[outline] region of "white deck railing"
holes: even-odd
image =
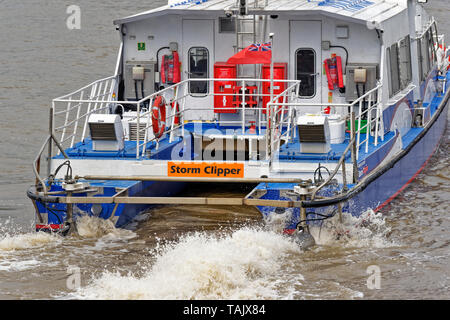
[[[118,85],[117,76],[110,77],[98,80],[76,91],[53,100],[52,105],[52,119],[50,119],[53,134],[59,138],[61,145],[71,148],[76,142],[83,141],[87,135],[88,119],[91,114],[98,113],[109,113],[111,104],[116,103],[115,99]]]
[[[178,104],[180,110],[168,113],[166,129],[164,134],[168,134],[171,142],[172,142],[178,129],[182,129],[182,136],[184,136],[185,118],[187,112],[192,111],[210,110],[213,106],[202,108],[187,106],[187,98],[191,96],[189,89],[191,82],[207,82],[212,89],[215,81],[231,81],[243,87],[257,84],[258,91],[252,94],[253,98],[259,100],[266,98],[270,103],[270,94],[262,94],[262,82],[267,82],[271,80],[251,79],[188,79],[150,95],[138,101],[116,101],[117,84],[118,78],[114,76],[98,80],[74,92],[53,100],[52,107],[51,131],[65,148],[72,148],[76,143],[85,139],[88,134],[88,119],[91,114],[98,113],[110,113],[118,105],[134,105],[136,110],[136,116],[127,121],[136,121],[136,157],[144,156],[146,145],[155,140],[158,144],[158,139],[148,134],[152,129],[152,110],[144,106],[152,106],[156,98],[160,95],[168,95],[172,97],[166,100],[166,107],[170,110],[173,103]],[[220,109],[225,110],[242,111],[240,120],[217,120],[218,124],[233,124],[241,127],[243,134],[248,126],[248,117],[246,111],[250,110],[257,114],[258,120],[256,124],[260,133],[268,125],[264,115],[265,107],[247,107],[246,91],[242,90],[240,94],[230,93],[215,93],[211,91],[205,96],[231,96],[240,100],[240,105]],[[285,83],[287,89],[277,97],[277,101],[292,102],[294,92],[298,92],[299,81],[281,80],[276,80],[276,83]],[[290,119],[284,119],[277,121],[277,125],[291,127]],[[283,134],[283,139],[289,139],[289,132]],[[180,118],[180,123],[176,126],[175,121],[176,117]]]
[[[170,104],[174,103],[179,105],[180,110],[172,112],[167,118],[171,125],[167,127],[165,133],[170,135],[170,142],[172,141],[178,129],[182,129],[182,136],[184,136],[185,116],[188,111],[194,111],[211,110],[213,106],[201,108],[197,107],[195,109],[187,106],[186,100],[190,96],[189,89],[190,82],[208,82],[209,88],[214,88],[214,81],[227,82],[233,82],[244,88],[250,85],[258,87],[258,91],[250,95],[260,103],[258,99],[268,98],[270,103],[271,94],[265,94],[261,92],[263,82],[270,82],[270,80],[258,79],[188,79],[153,94],[141,100],[137,104],[137,115],[135,119],[130,120],[137,120],[139,137],[141,133],[145,135],[143,143],[137,143],[137,151],[142,149],[141,153],[144,155],[145,151],[144,146],[150,142],[158,139],[155,138],[149,139],[148,132],[152,128],[151,119],[152,110],[141,112],[141,106],[145,104],[152,106],[157,96],[173,92],[173,99],[167,102]],[[217,120],[216,124],[234,124],[241,127],[243,135],[248,127],[247,119],[246,110],[257,113],[258,120],[257,122],[258,130],[261,134],[263,128],[267,126],[267,121],[263,115],[266,109],[265,106],[259,107],[248,107],[246,90],[241,90],[241,94],[231,93],[215,93],[210,91],[204,96],[218,96],[223,97],[230,96],[239,99],[241,107],[235,106],[227,108],[221,107],[220,110],[227,110],[240,111],[241,116],[240,120]],[[278,100],[289,102],[293,99],[295,92],[298,92],[300,81],[294,80],[276,80],[275,83],[284,83],[287,89],[277,96]],[[276,123],[280,126],[291,127],[291,122],[287,119],[282,119]],[[284,139],[289,139],[289,135],[290,129],[282,135]],[[175,121],[176,117],[180,117],[180,124],[176,126]],[[141,119],[145,119],[143,123]]]
[[[281,110],[286,107],[290,110],[294,108],[299,111],[303,108],[307,108],[316,107],[319,111],[326,107],[341,108],[349,109],[354,112],[356,108],[355,124],[350,120],[350,132],[355,132],[356,137],[355,141],[356,145],[356,158],[359,159],[359,149],[364,145],[366,154],[369,150],[370,138],[373,133],[373,145],[377,147],[379,139],[384,140],[383,117],[383,106],[381,100],[382,85],[380,84],[366,93],[356,100],[351,103],[346,104],[328,103],[302,103],[294,100],[294,102],[279,102],[281,95],[275,96],[273,100],[268,105],[272,115],[275,116],[280,113],[274,112],[276,109]],[[279,150],[281,134],[278,137],[277,122],[274,120],[275,126],[272,127],[272,137],[273,151]],[[361,135],[366,130],[365,138],[361,141]],[[367,118],[367,123],[362,126],[363,118]],[[350,119],[350,115],[348,115],[347,120]],[[272,152],[272,157],[276,153]],[[353,128],[356,124],[357,128]]]
[[[355,123],[349,122],[356,135],[356,141],[357,159],[359,159],[359,150],[363,145],[367,153],[371,143],[378,146],[379,138],[383,139],[384,133],[382,122],[383,109],[380,100],[382,84],[371,90],[352,103],[342,104],[319,103],[315,104],[299,102],[298,95],[300,81],[293,80],[274,80],[278,83],[284,83],[286,88],[281,94],[271,96],[262,92],[262,83],[271,80],[253,79],[188,79],[150,95],[138,101],[120,101],[116,100],[118,85],[118,76],[111,76],[94,82],[72,93],[53,100],[52,109],[51,132],[60,142],[64,148],[71,148],[78,142],[84,140],[88,135],[88,119],[91,114],[98,113],[110,113],[120,104],[134,105],[137,111],[135,118],[128,120],[136,122],[136,159],[144,156],[149,143],[154,141],[158,144],[160,140],[149,134],[152,130],[152,109],[144,106],[152,106],[156,98],[160,95],[168,97],[166,101],[166,108],[173,111],[168,113],[166,126],[164,134],[169,137],[171,143],[174,139],[178,130],[182,130],[180,135],[184,137],[186,113],[190,111],[209,110],[214,106],[201,108],[188,106],[189,87],[192,82],[208,82],[209,88],[213,88],[215,81],[231,81],[243,87],[250,85],[258,87],[258,91],[251,95],[258,103],[259,107],[248,107],[246,101],[246,93],[243,89],[240,94],[232,93],[215,93],[210,89],[206,96],[232,96],[240,101],[240,106],[235,106],[228,108],[240,112],[240,120],[216,120],[217,124],[231,124],[242,127],[242,135],[249,126],[248,121],[247,110],[251,110],[257,114],[257,125],[259,134],[265,131],[266,153],[266,160],[273,160],[283,141],[288,143],[295,134],[295,113],[306,107],[316,107],[319,111],[328,106],[353,110],[357,110]],[[263,98],[269,98],[267,106],[262,106],[261,102]],[[179,110],[172,109],[171,104],[178,104]],[[362,125],[361,121],[363,117],[367,118],[367,124]],[[365,129],[367,134],[362,138],[361,134]],[[370,136],[374,130],[373,143]],[[176,117],[181,121],[176,124]]]

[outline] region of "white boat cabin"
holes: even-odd
[[[179,51],[181,80],[190,78],[214,78],[215,70],[221,62],[225,62],[238,51],[253,43],[270,42],[269,34],[273,33],[273,61],[281,68],[287,68],[282,72],[285,79],[301,80],[298,103],[323,104],[322,111],[330,103],[340,104],[350,103],[366,92],[376,87],[378,83],[383,83],[382,98],[385,107],[395,103],[398,98],[405,95],[414,84],[418,90],[423,75],[427,76],[432,67],[427,59],[422,59],[422,66],[411,61],[419,61],[416,38],[427,27],[431,27],[432,35],[437,39],[436,27],[430,23],[429,18],[421,15],[420,6],[413,6],[416,1],[398,0],[274,0],[245,1],[245,16],[240,15],[240,1],[232,0],[170,1],[167,6],[115,21],[123,37],[123,54],[121,63],[124,85],[123,100],[138,100],[153,93],[161,85],[161,56],[171,53],[169,48]],[[185,115],[184,120],[214,121],[220,118],[239,118],[239,113],[220,113],[219,106],[214,106],[214,88],[206,82],[192,82],[189,89],[190,96],[187,102],[192,111]],[[345,90],[329,90],[324,60],[331,58],[334,53],[342,59]],[[132,77],[132,66],[143,65],[148,69],[149,79],[145,81],[143,90],[137,88],[137,96]],[[264,76],[261,65],[251,66],[237,66],[236,78],[260,78]],[[354,69],[365,68],[364,85],[354,85]],[[428,54],[433,47],[426,47],[432,40],[427,38],[423,42],[423,53]],[[302,113],[317,112],[317,108],[304,108],[298,110]],[[414,100],[423,100],[419,89]],[[346,113],[345,108],[338,108],[332,112]]]

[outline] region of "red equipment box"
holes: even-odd
[[[283,92],[287,88],[286,83],[282,82],[278,82],[275,80],[287,80],[287,74],[288,70],[287,67],[287,63],[274,63],[274,89],[273,91],[275,96]],[[263,82],[262,87],[263,88],[262,93],[268,96],[263,96],[263,109],[264,107],[263,113],[266,113],[267,104],[270,100],[270,81],[266,81],[268,82]],[[266,80],[270,80],[270,64],[264,64],[262,68],[262,79]],[[281,97],[278,101],[282,103]]]
[[[236,113],[237,111],[233,103],[233,96],[235,89],[236,85],[236,81],[227,81],[229,80],[219,81],[215,80],[214,83],[214,113]],[[236,65],[225,63],[227,62],[217,62],[214,66],[214,79],[236,79]],[[226,94],[221,96],[220,93]]]

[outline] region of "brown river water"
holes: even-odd
[[[331,220],[322,230],[312,229],[318,245],[309,251],[301,251],[294,243],[279,232],[282,221],[263,221],[256,209],[239,207],[168,206],[155,208],[141,216],[131,230],[116,229],[107,222],[87,218],[79,222],[79,234],[68,238],[33,232],[34,209],[24,193],[33,182],[31,164],[47,132],[49,103],[53,97],[60,96],[113,73],[119,42],[112,20],[156,7],[166,1],[120,1],[0,0],[0,158],[0,299],[301,299],[450,299],[450,221],[449,210],[450,188],[450,148],[449,129],[445,134],[440,147],[425,169],[410,186],[379,214],[368,212],[358,219],[345,216],[343,225]],[[440,31],[450,39],[450,3],[446,0],[432,0],[428,7],[439,23]],[[235,186],[199,186],[190,187],[189,192],[199,195],[243,196],[250,190]],[[73,4],[80,5],[83,20],[79,31],[66,28],[66,8]],[[371,270],[378,270],[379,282],[373,281]]]

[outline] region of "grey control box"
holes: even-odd
[[[155,92],[155,77],[156,61],[127,61],[125,64],[124,82],[125,88],[125,99],[131,101],[139,100]]]
[[[361,74],[365,74],[364,78],[366,82],[364,83],[365,91],[366,92],[376,87],[378,76],[379,78],[378,64],[365,64],[353,63],[347,65],[346,72],[346,89],[345,96],[347,102],[351,102],[358,99],[358,95],[357,82],[355,82],[355,70],[360,69],[367,70],[364,72],[356,71],[356,81],[362,81],[361,80]],[[363,88],[363,83],[359,82],[359,94],[361,97],[364,93]]]

